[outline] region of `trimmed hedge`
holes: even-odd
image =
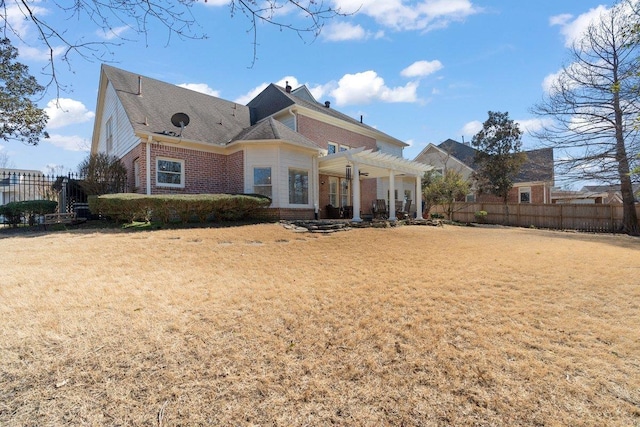
[[[31,200],[27,201],[23,201],[11,202],[4,205],[0,206],[0,215],[4,217],[6,222],[14,226],[20,223],[22,218],[28,218],[31,226],[35,221],[35,215],[42,215],[55,212],[58,204],[56,201],[44,200]]]
[[[258,217],[272,203],[268,197],[252,194],[211,194],[177,195],[143,195],[131,193],[120,193],[89,197],[89,208],[92,213],[109,217],[119,222],[148,221],[152,220],[167,223],[178,221],[185,223],[195,219],[200,222],[205,222],[210,220],[219,221],[231,221]]]

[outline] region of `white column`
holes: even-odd
[[[358,163],[354,162],[353,165],[353,178],[352,176],[353,184],[353,189],[352,195],[353,199],[353,203],[352,210],[353,208],[353,213],[352,222],[361,222],[362,220],[360,216],[361,201],[360,190],[360,179],[359,168]]]
[[[423,219],[422,212],[422,194],[421,181],[421,177],[418,173],[418,175],[416,175],[416,190],[415,195],[416,193],[415,199],[416,215],[416,219],[419,220]]]
[[[395,178],[394,171],[390,169],[389,182],[389,220],[394,221],[398,218],[396,216],[395,205],[396,200],[395,197]]]

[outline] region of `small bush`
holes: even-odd
[[[431,219],[444,219],[444,214],[438,213],[431,213],[430,216]]]
[[[475,211],[474,215],[477,221],[481,223],[484,223],[488,214],[487,211],[481,210],[476,212]]]

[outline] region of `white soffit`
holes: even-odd
[[[325,156],[319,158],[319,172],[328,175],[344,176],[346,165],[357,163],[360,171],[365,177],[373,178],[376,177],[388,177],[391,170],[396,175],[422,176],[427,171],[434,167],[420,163],[408,160],[389,154],[384,153],[377,151],[367,150],[363,147],[360,147]]]

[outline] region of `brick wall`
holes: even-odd
[[[146,156],[146,152],[144,150],[144,144],[139,144],[126,154],[121,160],[121,161],[127,170],[127,177],[128,191],[144,194],[146,191],[146,162],[142,161],[142,156]],[[138,188],[135,187],[134,162],[137,158],[140,167],[139,176],[139,180],[140,184]]]
[[[227,177],[227,188],[229,193],[244,193],[244,151],[240,151],[227,156],[227,167],[226,171]]]
[[[329,142],[333,142],[346,145],[352,148],[365,147],[368,149],[376,150],[376,140],[372,138],[335,126],[304,116],[298,114],[297,119],[298,132],[315,142],[322,148],[327,149]]]
[[[545,203],[544,197],[545,191],[545,187],[542,183],[537,185],[532,185],[527,187],[531,189],[531,203],[536,204],[541,204]],[[502,203],[503,200],[491,194],[484,194],[476,196],[476,202],[498,203]],[[507,203],[519,203],[519,187],[514,187],[509,191]]]
[[[227,155],[212,153],[178,147],[159,144],[152,144],[151,151],[151,178],[152,194],[188,194],[225,193],[230,192],[228,188],[229,182],[227,174]],[[181,188],[156,186],[156,161],[158,157],[180,160],[184,160],[185,186]]]

